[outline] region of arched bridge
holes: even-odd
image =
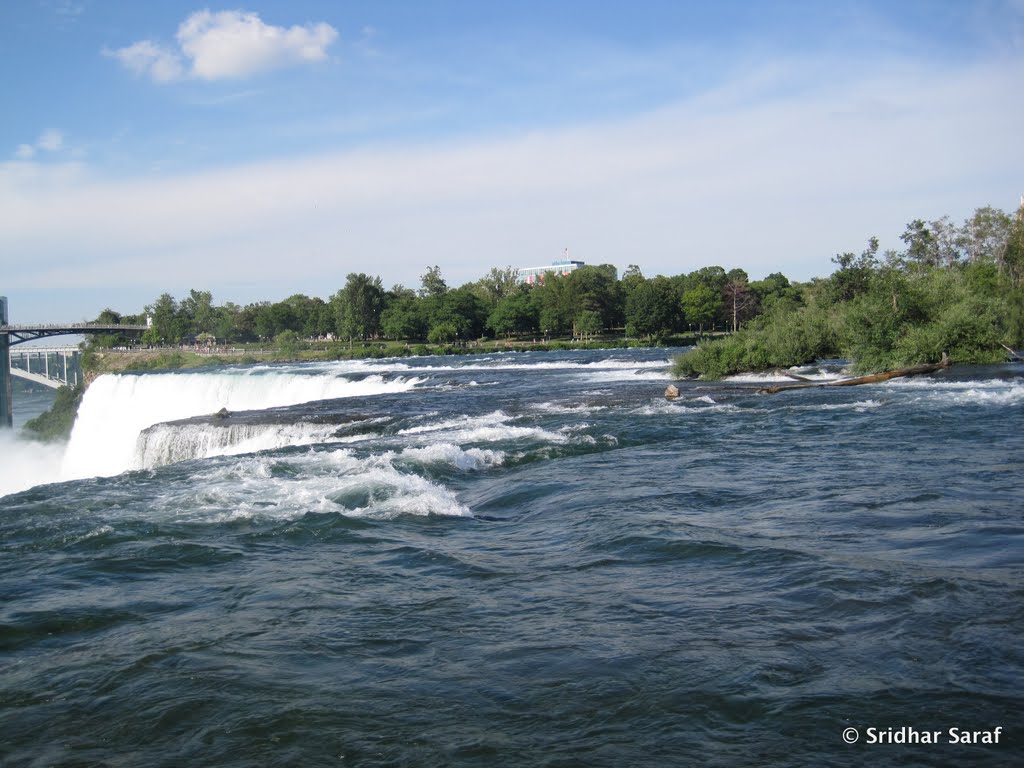
[[[13,426],[11,390],[11,378],[12,346],[39,339],[63,335],[110,335],[141,334],[147,330],[147,325],[83,323],[26,325],[8,325],[7,304],[7,297],[0,297],[0,428]],[[24,372],[32,373],[31,357],[29,358]],[[48,374],[49,357],[46,359],[47,375],[43,378],[51,378]],[[67,361],[65,357],[65,379],[67,376]]]

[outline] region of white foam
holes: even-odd
[[[138,438],[133,468],[146,469],[187,460],[248,453],[321,442],[331,437],[337,428],[333,425],[319,425],[303,423],[289,424],[243,424],[222,425],[202,424],[176,425],[172,424],[158,424],[143,431]]]
[[[422,447],[413,447],[404,449],[395,457],[399,460],[408,460],[424,466],[437,465],[447,465],[462,471],[476,471],[500,465],[504,462],[505,455],[503,451],[475,448],[464,449],[451,443],[436,443],[431,445]]]
[[[784,382],[795,383],[799,380],[776,371],[749,373],[736,374],[726,377],[722,381],[733,383],[748,383],[761,384],[773,382]],[[806,369],[798,367],[788,369],[790,373],[808,380],[817,382],[834,381],[849,377],[844,371],[823,371],[819,369]]]
[[[515,419],[502,411],[497,411],[481,416],[464,416],[400,430],[399,435],[417,438],[433,442],[441,435],[444,441],[461,444],[470,443],[501,443],[521,441],[534,441],[561,444],[569,441],[570,437],[561,432],[554,432],[535,426],[519,426],[509,423]]]
[[[894,393],[911,393],[918,394],[919,398],[947,405],[1019,405],[1024,403],[1024,380],[1019,379],[965,380],[945,380],[927,377],[890,380],[886,385]]]
[[[463,430],[473,427],[481,427],[493,425],[501,425],[507,423],[512,417],[500,410],[479,416],[462,416],[452,419],[437,422],[433,422],[400,430],[399,435],[410,435],[453,430]],[[429,417],[437,416],[436,412],[425,415]]]
[[[852,410],[857,412],[861,412],[881,407],[884,405],[884,401],[875,399],[864,400],[844,403],[820,403],[808,405],[798,405],[790,406],[789,410],[798,411],[837,411]]]
[[[472,516],[471,511],[448,489],[416,474],[401,471],[392,464],[394,455],[379,455],[360,458],[347,448],[333,451],[319,450],[285,457],[268,455],[248,456],[198,472],[188,485],[172,484],[173,491],[160,498],[150,509],[150,515],[194,522],[220,522],[245,519],[296,519],[310,512],[337,513],[353,517],[389,518],[406,515]]]
[[[589,415],[594,412],[606,410],[608,406],[600,405],[592,405],[575,403],[571,404],[560,402],[544,402],[529,405],[531,410],[537,411],[545,413],[558,414]]]
[[[701,397],[687,401],[681,400],[672,401],[660,399],[646,405],[635,408],[632,412],[640,416],[652,416],[690,414],[705,414],[740,411],[740,407],[730,403],[719,404],[712,400]],[[689,405],[686,403],[704,403],[700,405]]]

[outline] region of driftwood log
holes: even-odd
[[[810,388],[825,387],[852,386],[879,382],[901,377],[905,377],[931,373],[950,367],[952,363],[945,353],[940,363],[920,365],[866,376],[840,380],[820,382],[810,382],[769,386],[758,389],[757,393],[768,394],[773,394],[781,391]]]

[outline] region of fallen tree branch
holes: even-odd
[[[784,376],[791,379],[802,382],[811,382],[812,380],[806,377],[795,374],[789,371],[784,370],[780,369],[775,369],[774,373],[778,375]]]
[[[1017,352],[1008,346],[1000,343],[1000,346],[1004,348],[1009,354],[1009,358],[1010,362],[1024,362],[1024,358]]]
[[[953,364],[945,353],[939,363],[921,365],[865,376],[834,381],[804,383],[766,386],[757,390],[759,394],[773,394],[781,391],[810,388],[825,387],[852,386],[879,382],[897,378],[932,373],[949,367]]]

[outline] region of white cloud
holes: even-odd
[[[48,130],[41,135],[37,141],[37,147],[44,150],[51,151],[57,151],[63,148],[64,142],[63,134],[59,131],[55,130]]]
[[[150,76],[156,82],[170,82],[187,76],[207,80],[236,79],[298,63],[324,60],[327,56],[327,50],[337,37],[337,31],[325,22],[287,28],[265,24],[256,13],[237,11],[214,12],[204,10],[193,13],[180,24],[176,36],[178,50],[147,39],[117,50],[104,50],[104,54],[117,59],[126,67],[137,74]]]
[[[94,316],[112,290],[137,296],[138,307],[165,290],[180,296],[191,287],[211,288],[219,300],[275,299],[299,291],[327,297],[351,271],[379,274],[385,282],[414,285],[427,264],[438,264],[452,285],[478,278],[493,266],[542,262],[557,257],[564,247],[587,263],[639,264],[646,274],[677,274],[711,264],[744,268],[755,279],[777,270],[796,280],[829,273],[835,252],[860,249],[872,234],[894,248],[907,221],[949,214],[959,220],[979,206],[1015,207],[1024,159],[1011,152],[1024,128],[1017,73],[996,65],[957,73],[891,68],[854,82],[837,82],[829,92],[757,99],[760,82],[735,84],[715,94],[631,119],[470,143],[368,149],[241,166],[175,177],[104,180],[59,166],[0,165],[0,262],[10,292],[69,290],[84,307],[71,315]],[[245,283],[248,295],[231,289]]]
[[[104,48],[104,55],[115,58],[121,62],[126,68],[138,75],[146,75],[158,82],[168,82],[179,79],[184,73],[184,68],[178,54],[171,50],[149,40],[144,40],[120,49],[112,50]]]
[[[25,161],[32,160],[40,150],[48,152],[58,152],[64,148],[64,137],[61,131],[51,129],[42,133],[35,142],[34,144],[20,144],[15,151],[14,155],[17,160]]]

